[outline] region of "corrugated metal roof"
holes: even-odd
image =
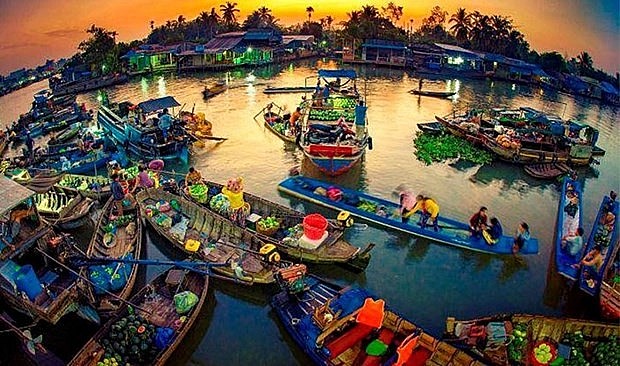
[[[347,78],[354,79],[357,77],[355,70],[351,69],[347,69],[329,70],[321,69],[318,73],[319,78],[320,77],[327,78],[332,78],[343,77]]]
[[[436,46],[444,50],[469,54],[473,56],[479,57],[477,54],[470,50],[465,49],[461,47],[455,45],[451,45],[440,43],[435,43]]]
[[[162,98],[153,99],[143,102],[139,103],[138,106],[144,113],[150,113],[155,111],[162,110],[165,108],[170,108],[180,106],[180,105],[172,96],[160,97]]]
[[[242,42],[245,32],[235,32],[233,33],[228,33],[221,35],[219,35],[209,41],[205,46],[205,53],[214,53],[221,52],[227,50],[231,50],[238,46]]]
[[[4,177],[0,177],[0,213],[4,214],[4,213],[13,208],[26,199],[34,195],[36,193],[31,190],[19,184],[12,180],[8,179]]]

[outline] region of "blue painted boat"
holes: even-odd
[[[583,227],[582,222],[582,189],[580,183],[566,176],[563,180],[556,225],[555,252],[555,260],[558,273],[567,278],[573,281],[577,279],[578,269],[572,266],[579,262],[583,254],[581,249],[577,254],[573,256],[566,250],[562,248],[562,238],[570,235],[574,235],[576,230]],[[571,204],[571,197],[578,202]]]
[[[605,196],[603,199],[589,237],[585,253],[589,253],[595,246],[600,246],[604,260],[598,271],[593,267],[584,267],[580,273],[579,284],[581,290],[593,296],[599,292],[601,284],[601,279],[605,269],[609,261],[613,260],[612,256],[615,246],[618,245],[618,236],[620,231],[619,220],[620,206],[619,202],[612,200],[609,196]]]
[[[154,160],[158,159],[169,160],[179,159],[186,163],[189,159],[189,140],[183,129],[181,120],[173,117],[168,139],[164,138],[162,130],[157,127],[158,113],[165,109],[181,106],[173,97],[167,96],[142,102],[136,105],[129,102],[109,104],[106,96],[97,113],[97,123],[109,133],[109,137],[116,143],[124,147],[129,153],[146,160]]]
[[[408,320],[386,306],[385,302],[361,288],[345,288],[313,276],[294,278],[288,277],[280,282],[286,289],[271,298],[270,304],[288,333],[316,365],[395,365],[445,365],[466,366],[482,365],[463,351],[436,339]],[[300,283],[301,291],[286,287],[291,283]]]
[[[402,223],[400,216],[394,217],[389,215],[399,208],[399,204],[380,198],[325,182],[305,177],[297,176],[288,178],[279,184],[278,189],[290,195],[331,209],[348,211],[354,216],[384,227],[424,238],[441,243],[479,252],[494,254],[512,254],[513,238],[505,235],[494,245],[488,245],[483,238],[474,238],[469,233],[469,224],[464,222],[440,216],[438,217],[440,230],[436,233],[431,227],[423,228],[416,223],[419,213],[412,216],[409,223]],[[315,193],[318,187],[320,192],[330,187],[338,188],[342,193],[344,198],[339,201],[332,201],[328,197]],[[532,238],[527,240],[520,254],[538,254],[538,239]],[[374,205],[386,214],[382,215],[375,212],[369,212],[358,208],[359,204],[365,202]]]
[[[39,171],[48,170],[73,174],[92,175],[96,175],[98,172],[105,171],[107,162],[114,160],[119,161],[126,161],[126,157],[124,157],[122,152],[101,154],[95,153],[84,153],[79,150],[70,152],[67,156],[58,156],[52,157],[30,168],[31,174],[36,175]]]

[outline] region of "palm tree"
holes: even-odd
[[[361,12],[359,11],[353,11],[349,13],[346,14],[349,16],[349,23],[358,22],[360,21],[361,16]]]
[[[154,20],[151,20],[150,23],[150,28],[152,32],[154,29],[154,24],[155,24]]]
[[[379,11],[378,10],[375,6],[369,5],[364,5],[366,6],[362,6],[361,18],[364,20],[369,21],[373,21],[377,19],[379,15]]]
[[[577,59],[579,63],[579,69],[582,74],[593,69],[593,60],[589,53],[585,51],[582,51],[577,57]]]
[[[236,8],[237,4],[236,2],[232,3],[230,2],[226,2],[226,4],[224,4],[220,5],[220,10],[222,13],[222,18],[227,26],[231,26],[237,23],[236,13],[239,13],[239,9]]]
[[[177,26],[180,27],[185,24],[186,19],[183,15],[179,15],[177,19]]]
[[[113,37],[114,44],[116,44],[116,37],[118,34],[119,33],[115,31],[112,31],[108,32],[109,35]]]
[[[272,21],[273,17],[271,13],[271,9],[268,8],[264,6],[262,6],[257,10],[259,18],[262,22],[266,24]]]
[[[403,14],[403,8],[402,6],[398,6],[392,2],[389,2],[387,6],[382,8],[383,13],[387,15],[387,17],[391,19],[395,25],[398,21],[399,21]]]
[[[308,12],[308,20],[310,23],[311,19],[312,13],[315,11],[313,7],[311,6],[308,6],[306,9],[307,14]]]
[[[326,26],[327,24],[328,29],[331,29],[331,26],[334,20],[334,19],[331,15],[327,15],[325,18]]]
[[[459,8],[456,13],[451,16],[449,23],[454,23],[450,28],[456,38],[459,42],[463,42],[467,40],[469,32],[471,26],[470,21],[471,18],[464,8]]]

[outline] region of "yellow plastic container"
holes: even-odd
[[[188,239],[185,243],[185,249],[188,251],[193,252],[197,252],[200,247],[201,243],[199,241],[192,239]]]

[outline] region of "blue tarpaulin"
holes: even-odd
[[[171,96],[167,96],[155,99],[154,99],[139,103],[138,106],[144,113],[149,113],[167,108],[177,107],[181,105]]]
[[[342,78],[342,77],[351,79],[355,79],[357,76],[355,70],[351,69],[347,69],[329,70],[322,69],[318,72],[319,77],[328,78],[338,78],[338,77]]]

